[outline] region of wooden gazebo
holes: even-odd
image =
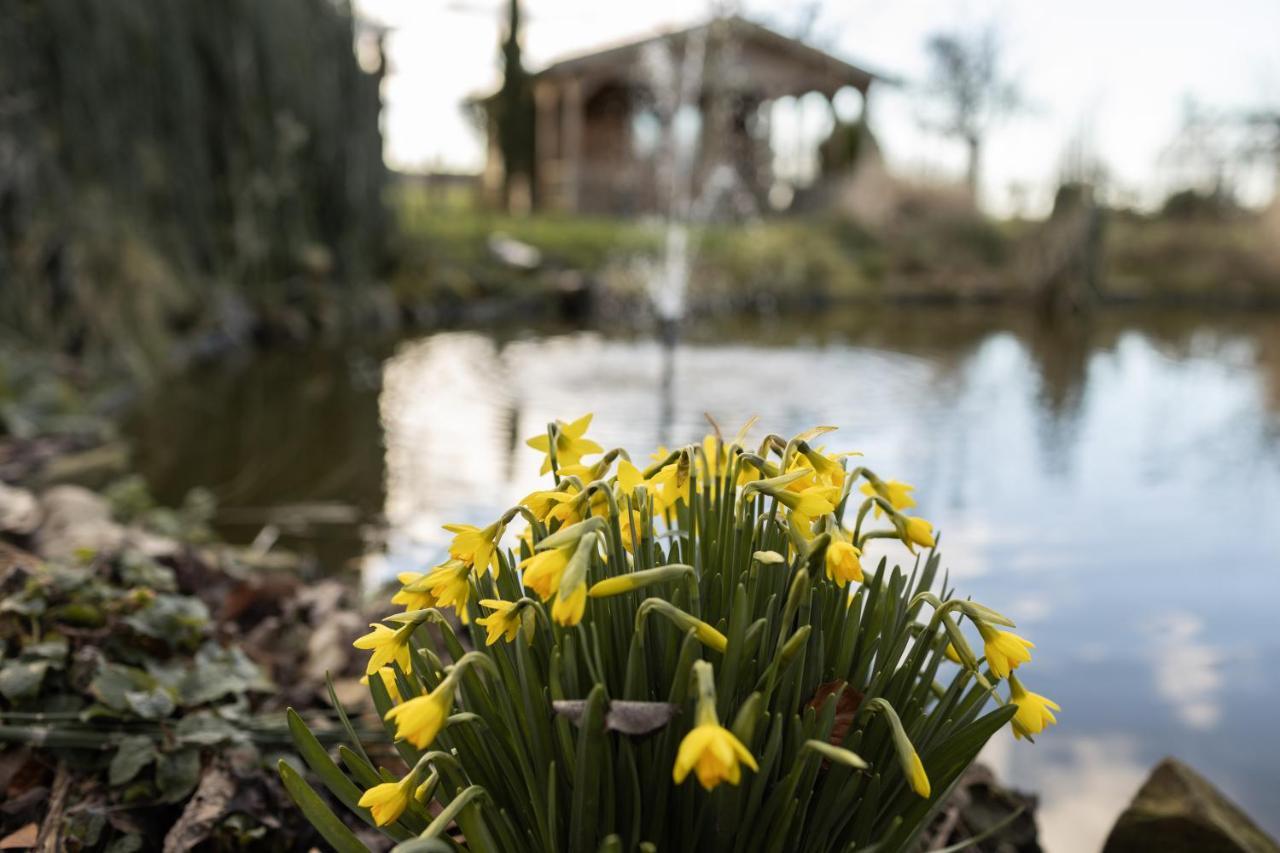
[[[538,209],[615,214],[638,214],[664,209],[671,191],[669,157],[663,154],[676,134],[666,132],[674,125],[690,124],[695,128],[691,169],[696,183],[714,169],[730,170],[738,189],[763,201],[773,182],[768,105],[776,99],[816,92],[830,99],[847,86],[865,96],[878,75],[735,15],[558,61],[533,76],[533,91],[536,107],[536,161],[532,201]],[[503,179],[501,154],[491,133],[484,184],[497,195]],[[674,110],[684,74],[695,75],[700,84],[681,110]]]

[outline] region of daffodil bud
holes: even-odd
[[[699,641],[710,648],[723,653],[727,647],[727,639],[716,628],[676,607],[663,599],[649,598],[644,600],[636,611],[636,629],[640,630],[649,612],[657,612],[669,619],[682,631],[693,630]]]
[[[694,572],[693,567],[685,564],[671,564],[669,565],[635,572],[623,573],[598,582],[590,588],[589,594],[591,598],[607,597],[641,589],[650,585],[680,580],[689,576]]]
[[[921,759],[909,739],[896,712],[886,699],[878,697],[866,702],[868,708],[883,713],[890,727],[893,744],[908,784],[917,795],[926,798],[931,796],[931,785]]]

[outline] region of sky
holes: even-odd
[[[991,129],[983,163],[983,202],[990,209],[1007,214],[1044,212],[1071,151],[1083,151],[1104,166],[1114,198],[1141,205],[1155,204],[1178,180],[1169,152],[1189,97],[1215,111],[1280,105],[1280,0],[1069,0],[850,0],[806,3],[744,0],[734,6],[739,13],[790,35],[797,34],[809,9],[814,16],[806,39],[837,56],[905,80],[903,87],[872,89],[871,120],[891,169],[905,177],[958,180],[965,164],[963,148],[925,128],[922,87],[930,71],[924,43],[932,32],[974,29],[994,20],[1001,35],[1004,67],[1020,88],[1025,109]],[[499,83],[498,46],[503,0],[354,0],[359,15],[387,27],[388,76],[384,84],[384,137],[388,164],[397,169],[475,171],[483,163],[483,140],[459,107],[464,97],[493,89]],[[527,21],[524,46],[527,67],[535,70],[562,56],[708,18],[713,5],[695,0],[653,0],[620,3],[603,0],[523,0]],[[808,138],[824,132],[827,118],[815,102],[792,109],[780,132]],[[1273,186],[1270,174],[1251,170],[1242,179],[1244,201],[1265,202]],[[779,165],[803,173],[805,164],[796,159]]]

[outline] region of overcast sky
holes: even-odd
[[[1280,0],[1020,0],[849,0],[812,3],[747,1],[739,9],[746,16],[794,35],[807,6],[819,9],[809,40],[842,58],[916,82],[927,77],[926,37],[933,32],[998,21],[1003,35],[1006,67],[1016,76],[1030,110],[992,130],[983,166],[986,203],[995,210],[1044,209],[1072,140],[1082,140],[1107,167],[1119,192],[1149,203],[1169,188],[1171,166],[1164,154],[1176,132],[1187,96],[1216,109],[1280,105]],[[497,86],[500,0],[355,0],[361,15],[392,28],[387,41],[390,71],[384,90],[387,161],[396,168],[474,170],[482,163],[482,143],[458,108],[462,98]],[[611,2],[604,0],[526,0],[526,63],[533,70],[558,57],[707,17],[711,4],[678,0]],[[921,128],[920,94],[908,88],[872,92],[872,122],[892,167],[903,174],[958,177],[963,167],[963,150]],[[1255,201],[1271,189],[1270,180],[1258,173],[1247,183]],[[822,114],[808,112],[803,126],[810,135],[821,131]]]

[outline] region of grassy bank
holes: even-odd
[[[778,217],[741,225],[710,225],[695,232],[691,298],[696,310],[802,308],[848,301],[1035,302],[1049,288],[1079,288],[1097,302],[1199,303],[1228,306],[1271,304],[1280,301],[1280,250],[1266,218],[1242,214],[1212,222],[1104,211],[1100,216],[1095,254],[1097,289],[1086,282],[1083,225],[1059,218],[1043,222],[993,220],[957,210],[923,211],[871,230],[836,216]],[[462,204],[432,206],[400,188],[395,203],[400,228],[399,262],[392,287],[400,300],[520,299],[549,295],[572,283],[586,282],[605,298],[628,306],[643,300],[645,283],[661,259],[665,237],[660,222],[560,215],[506,216]],[[493,246],[510,239],[537,249],[537,263],[524,270],[511,266]]]

